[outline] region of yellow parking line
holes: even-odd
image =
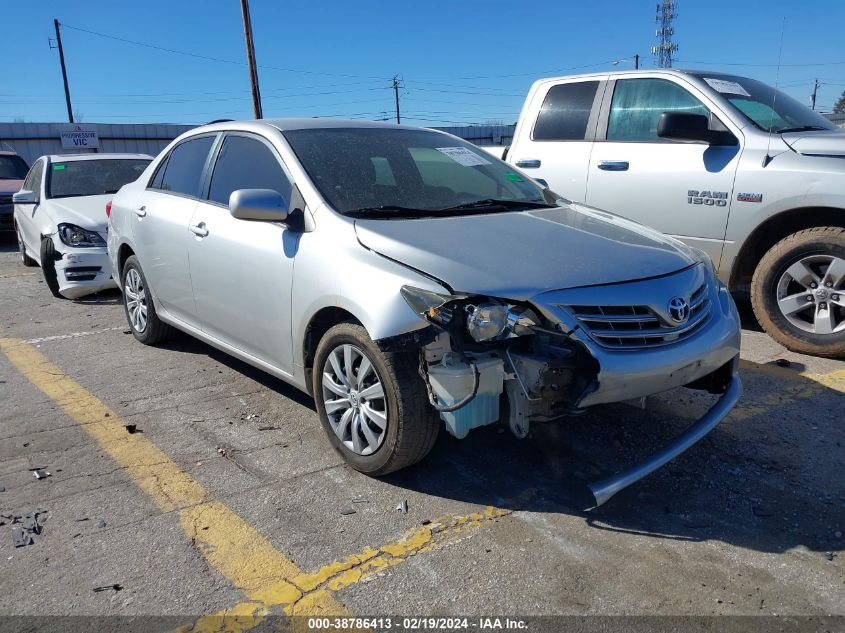
[[[57,404],[91,436],[111,458],[115,460],[163,512],[178,511],[181,527],[203,557],[245,595],[253,612],[277,606],[284,607],[288,613],[330,615],[349,614],[328,592],[311,592],[303,602],[304,592],[291,580],[304,574],[295,564],[275,549],[269,541],[220,502],[210,499],[207,491],[150,441],[138,434],[127,434],[124,421],[96,397],[66,375],[30,344],[18,339],[0,338],[0,349],[21,374]]]

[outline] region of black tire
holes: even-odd
[[[15,223],[15,231],[18,244],[19,252],[22,264],[27,267],[34,267],[38,265],[37,261],[32,258],[27,254],[19,229]]]
[[[59,285],[55,268],[56,254],[53,242],[51,238],[44,238],[41,243],[40,255],[42,272],[46,285],[54,297],[64,299],[59,290]]]
[[[423,459],[434,446],[440,426],[440,421],[428,402],[424,384],[418,373],[418,356],[414,353],[384,353],[379,350],[361,325],[350,323],[341,323],[330,328],[319,342],[315,355],[312,387],[318,415],[332,445],[352,468],[370,476],[381,476],[409,466]],[[322,383],[324,366],[330,353],[342,344],[351,344],[366,354],[384,388],[387,417],[385,436],[377,450],[368,455],[361,455],[348,448],[336,435],[330,423],[324,403]]]
[[[778,283],[788,268],[800,260],[814,255],[832,256],[845,259],[845,227],[817,227],[800,231],[788,236],[773,246],[761,259],[754,273],[751,286],[751,302],[757,320],[769,335],[789,350],[805,354],[832,358],[845,357],[845,331],[823,334],[805,331],[790,322],[778,308],[777,295]],[[833,306],[832,310],[842,310],[834,314],[845,316],[845,308]],[[829,290],[831,294],[840,289],[845,293],[845,288],[840,287]],[[816,299],[807,303],[814,307]],[[797,292],[804,292],[797,287]]]
[[[154,345],[164,341],[171,337],[175,331],[172,327],[159,319],[156,313],[154,302],[150,294],[146,279],[136,256],[132,255],[125,262],[120,277],[124,309],[130,329],[137,340],[147,345]],[[127,285],[127,278],[136,273],[140,280],[141,300],[146,309],[146,322],[142,329],[133,322],[128,304],[130,300],[130,292]]]

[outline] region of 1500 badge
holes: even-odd
[[[705,191],[692,190],[688,190],[688,203],[711,206],[727,206],[728,192],[723,192],[704,190]]]

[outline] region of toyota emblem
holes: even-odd
[[[684,298],[675,296],[668,302],[668,312],[673,321],[680,323],[686,322],[689,317],[690,309],[688,302]]]

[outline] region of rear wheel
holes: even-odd
[[[59,291],[59,284],[55,267],[56,253],[52,239],[48,238],[42,240],[40,252],[42,273],[46,284],[53,296],[57,298],[64,298]]]
[[[786,237],[770,249],[761,260],[753,276],[751,291],[752,306],[759,323],[774,339],[792,351],[808,354],[829,357],[845,357],[845,229],[838,227],[819,227],[801,231]]]
[[[144,344],[151,345],[164,341],[172,335],[173,328],[159,319],[145,278],[137,258],[134,254],[128,258],[124,265],[121,279],[125,311],[128,323],[135,338]]]
[[[354,469],[372,476],[383,475],[411,465],[423,459],[433,447],[439,428],[439,421],[429,405],[423,383],[417,372],[417,356],[410,353],[384,353],[379,350],[362,326],[350,323],[341,323],[329,329],[320,342],[315,355],[312,388],[319,417],[332,445]]]
[[[21,236],[20,231],[15,223],[15,229],[21,261],[24,266],[31,267],[38,266],[37,262],[26,253],[25,245]]]

